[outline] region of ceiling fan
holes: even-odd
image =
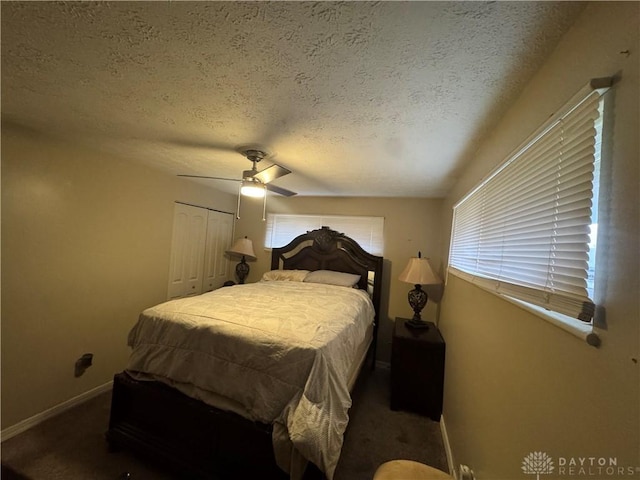
[[[253,163],[251,170],[243,170],[242,179],[236,179],[196,175],[191,175],[183,174],[178,176],[182,177],[221,180],[241,182],[240,187],[240,194],[242,195],[260,198],[265,197],[267,190],[287,197],[296,195],[296,193],[270,183],[276,179],[291,173],[287,168],[274,164],[260,171],[257,170],[257,164],[269,155],[265,152],[257,149],[249,148],[238,151]]]

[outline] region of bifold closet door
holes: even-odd
[[[176,203],[174,209],[174,218],[172,240],[168,295],[169,299],[202,293],[202,286],[208,213],[207,209]]]
[[[230,248],[232,239],[233,229],[233,215],[227,213],[209,210],[208,215],[206,242],[205,246],[204,265],[202,291],[204,292],[213,290],[222,286],[229,277],[229,267],[230,261],[225,255],[226,250]]]
[[[200,294],[221,287],[229,276],[229,260],[224,254],[231,244],[233,231],[233,214],[210,210],[205,208],[175,203],[168,291],[168,299]]]

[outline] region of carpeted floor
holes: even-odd
[[[184,480],[184,476],[169,473],[126,452],[109,453],[104,438],[109,416],[110,394],[103,394],[2,443],[2,480],[88,480],[117,480],[124,477],[133,480]],[[371,480],[377,467],[386,461],[400,458],[417,460],[447,472],[447,464],[439,424],[419,415],[389,410],[389,369],[377,368],[374,372],[364,371],[356,387],[343,449],[334,480]]]

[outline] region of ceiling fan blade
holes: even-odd
[[[287,174],[292,172],[286,168],[276,164],[274,164],[266,168],[253,175],[254,178],[258,179],[261,183],[267,184],[272,181]]]
[[[297,193],[274,185],[272,184],[266,184],[265,186],[269,191],[288,197],[292,196],[297,195]]]
[[[217,177],[205,176],[197,175],[181,174],[176,175],[180,177],[195,178],[205,179],[222,180],[239,182],[242,180],[238,179],[236,179]]]

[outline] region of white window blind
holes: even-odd
[[[594,184],[594,166],[599,157],[602,122],[602,95],[606,89],[603,78],[580,91],[563,109],[540,129],[499,168],[454,207],[454,218],[449,263],[451,272],[500,293],[588,322],[592,321],[595,305],[589,297],[587,287],[590,233]]]
[[[297,236],[311,230],[318,229],[323,226],[327,226],[336,231],[343,233],[357,241],[364,250],[375,255],[383,255],[383,239],[384,217],[357,216],[274,214],[268,214],[267,219],[265,242],[265,248],[281,247],[287,244]]]

